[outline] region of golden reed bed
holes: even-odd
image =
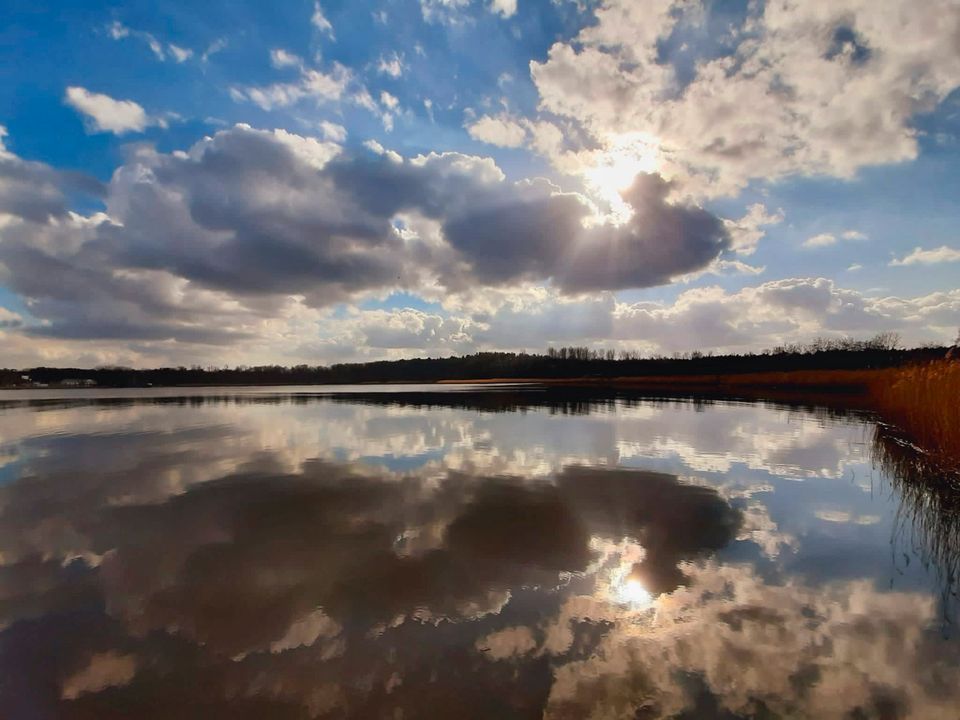
[[[883,376],[875,379],[869,384],[869,400],[883,420],[901,431],[905,437],[927,452],[941,467],[960,471],[960,361],[944,360],[883,371]]]

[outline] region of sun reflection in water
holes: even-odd
[[[612,598],[617,604],[627,606],[635,610],[645,609],[652,606],[656,598],[644,585],[642,581],[634,575],[632,567],[628,566],[616,569],[611,577],[610,588]]]

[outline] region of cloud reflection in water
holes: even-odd
[[[906,573],[889,592],[871,553],[888,554],[892,497],[873,498],[859,487],[812,472],[804,482],[777,474],[790,447],[783,430],[784,410],[723,404],[698,413],[683,405],[604,403],[595,414],[586,402],[572,415],[534,397],[521,412],[472,408],[462,397],[427,409],[395,402],[317,400],[309,403],[208,402],[6,408],[0,415],[0,453],[18,457],[18,478],[0,488],[0,664],[0,709],[11,718],[236,717],[545,717],[876,716],[933,717],[958,700],[958,645],[936,633],[937,602],[924,576]],[[865,433],[860,422],[789,415],[797,458],[812,471],[831,463],[868,473],[855,441]],[[822,554],[828,540],[836,553],[867,554],[854,578]],[[624,467],[616,451],[625,442],[651,452],[621,459],[647,468]],[[726,438],[728,456],[722,469],[705,469]],[[842,523],[843,518],[881,518],[872,524]],[[662,454],[669,443],[685,452]]]

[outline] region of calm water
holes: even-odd
[[[496,391],[405,387],[400,394],[367,387],[329,395],[312,388],[280,391],[207,389],[185,398],[182,390],[0,393],[0,715],[10,720],[58,718],[769,718],[960,718],[960,660],[952,580],[958,533],[933,490],[880,469],[872,425],[865,419],[753,404],[699,404],[502,388]]]

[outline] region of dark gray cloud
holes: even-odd
[[[445,224],[449,242],[469,258],[474,273],[481,282],[500,283],[526,278],[551,279],[564,290],[574,292],[636,288],[668,283],[672,277],[705,267],[730,245],[730,238],[720,219],[702,209],[674,204],[668,200],[669,184],[658,175],[640,174],[623,197],[635,212],[630,220],[622,226],[602,225],[590,228],[582,227],[590,212],[583,198],[573,194],[547,193],[542,186],[530,185],[525,192],[506,192],[501,202],[471,210]]]
[[[434,280],[454,291],[526,281],[551,282],[569,293],[655,285],[708,264],[730,244],[721,220],[701,209],[673,204],[668,198],[669,185],[656,175],[640,176],[624,197],[636,212],[627,224],[584,226],[593,209],[581,195],[561,192],[545,180],[510,183],[491,160],[453,153],[433,154],[405,160],[390,152],[346,154],[338,146],[278,131],[266,132],[239,125],[201,141],[187,152],[163,154],[142,146],[131,148],[126,161],[115,173],[105,192],[105,215],[87,219],[67,214],[66,196],[80,188],[97,193],[96,184],[36,163],[25,163],[6,151],[0,158],[0,210],[21,219],[0,236],[0,274],[4,283],[30,302],[33,315],[47,322],[34,333],[61,338],[164,340],[221,344],[249,337],[248,327],[275,315],[288,296],[297,295],[314,308],[346,300],[366,291],[395,288],[415,290]],[[402,235],[394,226],[399,213],[432,219],[442,229],[440,242]]]
[[[80,193],[97,196],[102,195],[105,187],[95,179],[82,173],[57,170],[41,163],[24,161],[6,150],[3,143],[4,130],[0,126],[0,212],[28,221],[42,223],[67,215],[67,193]]]

